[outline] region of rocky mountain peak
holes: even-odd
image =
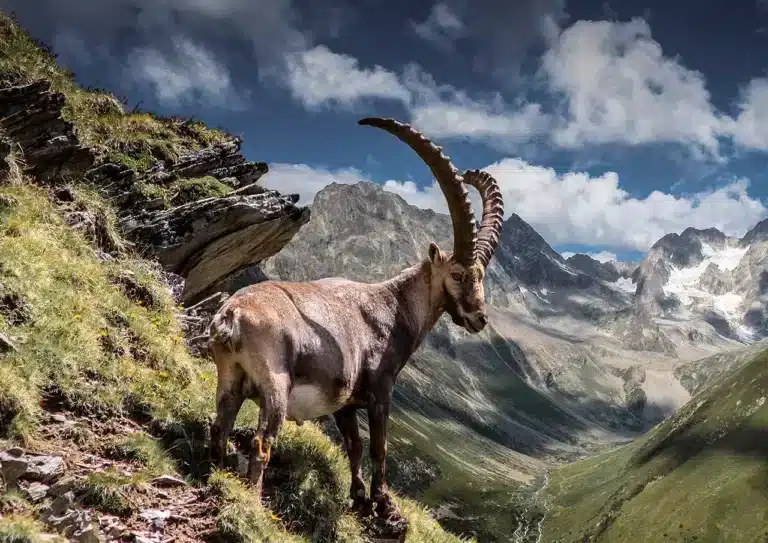
[[[742,245],[749,245],[756,241],[768,241],[768,218],[761,221],[753,228],[742,237],[741,242]]]
[[[761,294],[760,277],[765,271],[765,255],[768,251],[768,221],[760,222],[740,240],[726,235],[715,228],[702,229],[687,228],[680,234],[667,234],[654,244],[635,273],[638,306],[654,314],[690,319],[702,319],[714,327],[720,335],[742,341],[750,341],[766,334],[765,316],[768,303]]]
[[[616,282],[621,276],[619,270],[610,262],[603,263],[583,253],[577,253],[566,259],[566,263],[571,267],[578,270],[603,280],[610,282]]]

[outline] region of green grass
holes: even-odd
[[[54,535],[47,531],[43,525],[31,517],[15,515],[11,515],[7,517],[0,517],[0,543],[65,543],[66,539],[62,537]],[[46,537],[41,536],[46,533]]]
[[[111,94],[103,91],[84,89],[77,84],[71,72],[57,65],[55,57],[49,48],[35,41],[7,15],[0,13],[0,71],[11,74],[23,84],[42,79],[50,80],[52,90],[64,94],[67,100],[63,113],[65,118],[75,124],[79,138],[83,143],[101,150],[110,160],[121,162],[138,171],[146,170],[155,160],[173,160],[186,151],[193,150],[231,137],[222,131],[208,128],[201,122],[170,118],[161,118],[145,112],[125,113],[123,105]]]
[[[128,247],[119,232],[117,217],[113,209],[101,196],[98,192],[91,188],[78,186],[75,192],[76,200],[73,207],[78,211],[86,211],[93,217],[94,225],[94,230],[92,242],[103,250],[116,256],[126,254]]]
[[[208,481],[212,488],[220,497],[222,504],[217,520],[217,527],[224,540],[236,542],[253,543],[264,541],[284,541],[288,543],[309,542],[308,538],[301,537],[287,533],[279,518],[261,505],[250,490],[237,479],[227,472],[215,472]]]
[[[105,446],[108,457],[119,458],[135,461],[143,467],[142,472],[149,479],[163,475],[178,475],[178,469],[176,464],[162,445],[160,441],[142,432],[136,432],[126,436],[122,436],[114,439]]]
[[[201,178],[181,179],[174,182],[170,187],[168,199],[169,203],[173,205],[181,205],[205,198],[212,197],[220,197],[225,196],[231,192],[232,188],[213,177],[206,176]]]
[[[108,514],[120,516],[128,516],[135,510],[135,506],[131,503],[128,497],[129,491],[137,485],[143,479],[139,477],[132,478],[124,476],[113,470],[92,473],[78,483],[76,490],[79,498],[83,504]]]
[[[211,397],[206,392],[214,378],[214,366],[193,359],[184,346],[173,299],[136,261],[120,260],[109,263],[102,262],[84,238],[63,223],[42,191],[29,186],[5,189],[3,193],[16,199],[19,204],[0,215],[0,283],[29,301],[31,317],[28,323],[3,330],[19,340],[19,351],[0,359],[0,372],[13,376],[9,397],[27,396],[26,405],[40,404],[42,390],[53,393],[70,408],[97,415],[123,412],[128,406],[145,409],[154,419],[201,420],[210,408]],[[156,283],[150,286],[157,296],[158,307],[150,309],[129,299],[111,279],[123,269],[135,270],[137,279]],[[152,363],[132,357],[131,347],[137,344],[152,353]],[[20,413],[29,418],[33,410],[21,407]],[[18,425],[20,420],[17,415],[9,423]]]
[[[545,521],[543,541],[581,541],[587,536],[592,541],[719,541],[765,541],[768,535],[768,471],[765,464],[768,448],[765,436],[768,429],[768,370],[768,351],[766,351],[692,398],[674,417],[657,426],[643,438],[609,453],[554,470],[546,493],[551,509]]]

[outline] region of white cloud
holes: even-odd
[[[152,86],[159,101],[169,105],[176,105],[183,102],[203,102],[207,105],[224,106],[234,109],[242,107],[242,99],[235,90],[228,69],[215,58],[212,53],[203,47],[190,41],[183,37],[174,37],[173,42],[173,51],[167,55],[158,50],[145,48],[135,50],[128,65],[128,71],[135,80]]]
[[[483,168],[496,178],[504,196],[506,218],[516,212],[553,245],[579,244],[603,249],[587,254],[602,262],[617,260],[615,251],[647,251],[660,237],[672,232],[681,233],[686,227],[703,228],[715,227],[727,234],[740,237],[761,220],[768,217],[768,207],[748,194],[749,183],[745,180],[735,180],[725,187],[682,197],[655,191],[643,198],[633,197],[619,186],[619,176],[612,171],[595,178],[583,173],[558,174],[553,169],[532,165],[520,159],[507,158]],[[331,183],[352,184],[372,181],[366,174],[354,168],[339,169],[317,168],[303,164],[276,163],[271,165],[269,173],[262,178],[264,186],[285,193],[299,193],[301,205],[310,205],[318,192]],[[437,183],[421,188],[413,181],[389,180],[383,184],[383,188],[400,196],[412,205],[442,213],[448,213],[445,199]],[[472,188],[470,192],[477,220],[481,211],[479,194]],[[562,253],[566,258],[573,253]]]
[[[432,76],[411,63],[404,72],[403,82],[412,94],[412,104],[410,109],[411,123],[430,137],[461,138],[486,141],[490,145],[505,149],[521,141],[528,141],[531,137],[544,131],[548,123],[547,117],[542,114],[540,106],[534,103],[524,104],[514,112],[499,93],[494,93],[481,100],[471,98],[467,93],[450,85],[438,85]]]
[[[321,106],[330,104],[347,108],[355,106],[359,101],[368,98],[393,99],[408,103],[410,99],[410,93],[401,83],[397,75],[379,66],[368,68],[361,68],[357,59],[351,56],[335,53],[323,45],[298,53],[291,53],[286,58],[287,70],[286,79],[293,96],[309,109],[316,109]]]
[[[729,129],[736,144],[744,147],[762,150],[768,150],[768,78],[755,78],[742,90],[739,105],[739,114],[729,123]]]
[[[462,21],[452,10],[448,5],[443,2],[438,2],[432,6],[428,18],[422,23],[418,23],[411,21],[411,27],[416,34],[423,39],[443,49],[449,49],[453,41],[464,33],[465,27]]]
[[[582,253],[602,263],[613,261],[618,261],[617,254],[607,251],[602,251],[598,252],[592,252]],[[561,256],[566,259],[567,259],[578,253],[567,251],[561,253]]]
[[[635,18],[628,22],[592,21],[579,21],[563,31],[543,58],[542,71],[547,76],[551,91],[564,95],[567,111],[562,128],[554,134],[554,142],[566,147],[575,147],[590,143],[600,144],[609,143],[641,144],[655,142],[679,142],[716,155],[718,148],[717,136],[722,130],[722,119],[712,106],[704,78],[700,73],[686,68],[676,60],[664,56],[660,44],[652,38],[650,28],[645,19]]]
[[[734,133],[744,142],[768,141],[768,129],[763,139],[756,104],[764,87],[757,81],[747,93],[740,124],[713,108],[703,75],[665,56],[660,45],[652,38],[650,28],[645,20],[637,18],[628,22],[580,21],[560,32],[557,26],[548,40],[549,48],[543,56],[540,71],[551,95],[563,101],[548,111],[539,103],[519,99],[510,104],[498,92],[471,95],[465,90],[436,82],[432,76],[411,63],[400,74],[380,66],[362,67],[356,58],[334,52],[323,46],[287,55],[287,84],[295,97],[311,110],[328,104],[350,109],[364,98],[400,101],[409,112],[411,123],[432,137],[461,138],[483,142],[501,150],[509,150],[520,144],[546,138],[556,145],[567,148],[614,143],[633,145],[666,142],[682,143],[697,158],[720,158],[718,138]],[[453,1],[434,4],[428,20],[415,26],[422,31],[447,28],[458,34],[463,25],[454,8],[466,11],[467,7]]]
[[[557,174],[553,169],[531,165],[520,159],[507,158],[483,168],[497,179],[504,195],[506,217],[515,212],[534,227],[550,244],[576,244],[645,251],[662,236],[671,232],[680,232],[690,226],[697,228],[716,227],[727,234],[740,236],[768,215],[768,209],[758,200],[748,195],[748,181],[737,180],[717,190],[681,197],[656,191],[643,198],[633,197],[619,186],[619,176],[612,171],[596,178],[582,173]],[[390,181],[384,187],[398,193],[414,205],[446,212],[444,199],[435,184],[419,191],[411,182],[402,183]],[[475,204],[476,214],[480,208]],[[475,192],[473,200],[478,201]]]
[[[261,184],[267,188],[278,191],[284,194],[300,194],[298,205],[306,206],[312,203],[316,194],[326,186],[334,182],[342,184],[355,184],[362,181],[371,181],[363,173],[354,168],[338,169],[336,170],[312,167],[305,164],[274,163],[269,165],[269,171],[262,179]]]

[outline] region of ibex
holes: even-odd
[[[428,258],[387,280],[373,283],[362,283],[339,278],[327,278],[306,282],[267,281],[241,288],[222,304],[210,326],[211,352],[218,370],[217,415],[211,431],[211,463],[222,467],[228,438],[243,400],[251,397],[260,404],[259,420],[249,459],[248,476],[260,497],[264,470],[284,420],[298,423],[332,414],[342,435],[352,474],[350,494],[353,509],[400,519],[399,510],[392,499],[385,481],[388,421],[395,378],[443,313],[447,312],[455,324],[474,334],[482,331],[488,322],[483,287],[484,272],[497,247],[503,219],[503,199],[494,177],[477,169],[460,174],[442,150],[413,128],[389,118],[365,118],[358,123],[384,129],[408,144],[429,167],[446,198],[453,226],[454,252],[444,252],[434,243],[429,243]],[[370,433],[370,453],[372,461],[371,500],[367,500],[361,465],[363,446],[358,428],[357,409],[367,409]],[[481,197],[483,210],[478,232],[466,184],[477,188]]]

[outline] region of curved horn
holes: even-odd
[[[476,224],[469,197],[469,193],[462,183],[462,178],[447,156],[442,153],[442,148],[435,145],[419,132],[410,126],[390,118],[371,117],[359,120],[357,124],[377,127],[391,133],[410,146],[427,165],[440,186],[447,202],[453,225],[454,251],[454,257],[457,262],[466,265],[473,263],[476,237]]]
[[[503,197],[496,181],[488,172],[477,170],[466,171],[463,177],[465,183],[475,187],[480,194],[482,201],[482,218],[475,248],[475,257],[484,267],[488,265],[498,245],[500,235],[503,225]]]

